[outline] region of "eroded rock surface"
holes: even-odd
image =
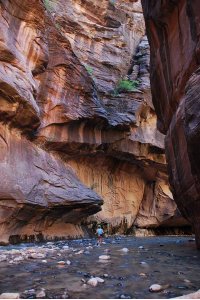
[[[54,237],[79,236],[84,234],[80,226],[82,218],[87,224],[95,220],[108,222],[113,227],[124,232],[134,224],[140,227],[156,227],[177,216],[177,210],[168,188],[164,150],[164,135],[156,130],[156,117],[151,99],[149,80],[149,48],[145,32],[141,6],[138,1],[87,1],[83,3],[77,0],[41,1],[16,0],[7,1],[3,0],[0,5],[0,30],[1,34],[0,49],[0,146],[1,181],[0,188],[1,241],[7,242],[18,237],[26,239],[33,236]],[[119,90],[120,79],[133,80],[137,86],[136,91]],[[99,211],[103,201],[104,205],[101,212],[90,219],[85,218]]]
[[[200,7],[199,1],[153,1],[143,0],[143,5],[147,28],[151,49],[151,76],[153,100],[158,118],[158,125],[160,130],[167,135],[166,140],[166,151],[170,180],[175,200],[181,212],[192,224],[195,230],[196,235],[197,247],[200,248],[200,194],[199,190],[200,184],[199,135],[199,84],[200,80],[199,73],[200,60],[199,41],[200,27],[199,23]]]

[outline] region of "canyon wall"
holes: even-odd
[[[77,237],[85,234],[82,222],[87,225],[97,221],[107,223],[116,231],[123,233],[134,226],[142,228],[165,226],[180,226],[188,223],[181,217],[169,190],[164,151],[164,136],[156,128],[156,117],[152,103],[149,80],[149,47],[145,33],[144,21],[140,3],[131,1],[110,1],[50,0],[41,1],[35,0],[31,3],[27,0],[2,0],[0,6],[0,30],[1,34],[0,49],[0,214],[0,241],[5,243],[21,239]],[[134,91],[120,86],[121,80],[134,83]]]
[[[199,74],[200,60],[200,24],[199,20],[200,12],[200,4],[198,0],[191,1],[183,0],[178,1],[142,0],[148,35],[151,48],[151,77],[153,100],[158,118],[158,128],[166,135],[166,153],[168,165],[169,178],[175,200],[183,216],[185,216],[193,226],[195,231],[197,247],[200,249],[200,181],[199,134],[200,130],[199,119],[199,94],[200,78]]]

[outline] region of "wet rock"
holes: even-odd
[[[125,253],[129,252],[129,249],[127,248],[123,248],[118,251],[120,251]]]
[[[28,258],[31,259],[39,259],[47,257],[46,256],[46,254],[40,253],[32,253],[28,255]]]
[[[170,286],[169,284],[163,285],[158,284],[154,284],[150,286],[149,289],[150,292],[158,292],[162,291],[166,289]]]
[[[191,281],[187,279],[184,279],[184,282],[188,284],[191,284]]]
[[[64,251],[65,250],[69,250],[69,246],[66,245],[62,247]]]
[[[88,280],[87,284],[95,287],[96,286],[98,285],[98,280],[96,278],[92,278]]]
[[[47,263],[47,260],[42,260],[42,263]]]
[[[0,299],[20,299],[20,294],[18,293],[3,293],[0,295]]]
[[[0,262],[6,261],[7,260],[7,256],[5,255],[0,255]]]
[[[61,297],[63,299],[68,299],[69,297],[69,296],[66,291]]]
[[[67,263],[64,261],[58,261],[57,264],[61,265],[65,265]]]
[[[108,255],[101,255],[100,257],[99,255],[99,260],[109,260],[110,258],[110,256]]]
[[[14,261],[15,262],[19,262],[24,261],[24,258],[21,256],[14,258],[13,262]]]
[[[104,283],[104,279],[103,279],[99,277],[95,277],[95,279],[96,279],[98,283]]]
[[[139,276],[145,277],[148,276],[144,273],[140,273]]]
[[[162,290],[162,286],[158,284],[154,284],[150,286],[149,289],[150,292],[160,292]]]
[[[84,250],[81,250],[77,252],[74,254],[77,255],[83,254]]]
[[[123,294],[119,296],[119,299],[132,299],[132,296],[131,296],[127,294]]]
[[[146,266],[148,264],[144,261],[140,262],[140,264]]]
[[[200,290],[199,290],[196,292],[185,295],[173,298],[171,299],[200,299]]]
[[[26,290],[19,296],[22,298],[26,298],[24,299],[28,298],[32,298],[36,296],[36,292],[35,289],[31,289],[30,290]]]
[[[87,278],[90,278],[91,277],[90,273],[84,273],[83,276]],[[80,272],[81,274],[83,273],[81,272]]]
[[[42,289],[36,293],[36,298],[41,298],[39,299],[44,298],[46,297],[45,289]]]

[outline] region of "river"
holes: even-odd
[[[70,240],[36,244],[24,244],[0,247],[0,257],[2,261],[0,263],[0,293],[11,292],[19,292],[23,298],[36,298],[36,292],[43,290],[45,294],[44,298],[80,298],[89,299],[93,298],[98,299],[107,298],[111,299],[116,298],[120,299],[140,298],[165,299],[183,295],[200,289],[199,269],[200,267],[200,252],[196,250],[194,238],[190,236],[168,236],[146,237],[142,238],[127,236],[106,237],[102,246],[97,247],[95,239]],[[169,285],[158,293],[148,291],[151,284]],[[92,286],[86,283],[92,276],[102,278],[105,282],[96,284],[98,286]],[[111,259],[103,260],[98,260],[101,255],[109,255]]]

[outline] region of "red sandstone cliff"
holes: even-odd
[[[40,1],[2,0],[0,6],[0,123],[0,216],[0,241],[8,241],[9,237],[27,238],[42,235],[47,238],[84,235],[78,224],[87,217],[99,211],[103,202],[102,211],[93,217],[92,221],[96,220],[105,221],[118,228],[125,222],[128,229],[135,224],[140,227],[156,227],[163,224],[167,226],[185,224],[184,220],[179,218],[179,214],[168,187],[163,142],[164,136],[156,130],[156,117],[151,101],[148,70],[149,50],[147,41],[144,35],[144,23],[140,4],[129,1],[79,1]],[[117,87],[121,78],[125,76],[140,83],[136,92],[118,91]]]
[[[200,79],[199,75],[200,55],[199,47],[200,25],[199,19],[200,13],[200,2],[196,0],[192,1],[188,1],[184,0],[178,1],[143,0],[143,6],[149,40],[151,48],[151,81],[152,85],[153,101],[158,118],[158,127],[166,136],[166,153],[171,184],[175,200],[181,212],[193,225],[196,236],[197,247],[200,248],[200,171],[199,148],[199,93]]]

